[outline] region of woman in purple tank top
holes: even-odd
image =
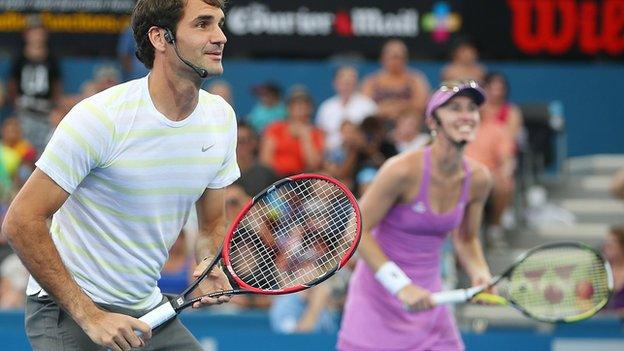
[[[403,153],[387,161],[362,198],[361,205],[364,227],[364,233],[360,246],[360,258],[349,286],[337,348],[342,351],[378,351],[382,350],[437,351],[463,350],[463,344],[451,313],[446,307],[433,305],[429,294],[441,290],[440,261],[441,249],[447,235],[451,232],[456,253],[475,286],[489,282],[490,272],[484,258],[478,235],[484,205],[491,186],[491,178],[485,167],[463,156],[464,145],[474,139],[480,120],[478,109],[485,99],[483,92],[474,82],[458,82],[441,86],[432,96],[427,106],[427,122],[436,137],[432,145],[426,149]]]

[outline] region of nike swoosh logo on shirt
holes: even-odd
[[[202,147],[202,152],[206,152],[207,151],[215,145],[213,144],[211,145],[210,145],[206,147],[207,146]]]

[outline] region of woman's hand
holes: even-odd
[[[435,305],[432,300],[430,291],[412,284],[405,287],[398,292],[396,296],[403,304],[406,309],[410,311],[422,311],[430,309],[434,307]]]

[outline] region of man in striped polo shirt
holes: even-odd
[[[31,274],[26,311],[26,333],[34,350],[128,350],[146,345],[148,338],[150,350],[202,350],[197,340],[176,320],[152,334],[147,325],[135,318],[162,303],[163,297],[156,284],[170,248],[188,217],[192,206],[196,205],[200,229],[196,253],[196,260],[216,254],[216,247],[225,234],[224,189],[241,175],[236,162],[236,118],[233,110],[223,99],[200,90],[202,78],[222,74],[221,58],[226,38],[222,30],[224,0],[139,0],[133,12],[132,24],[138,47],[137,55],[151,72],[147,77],[119,85],[84,100],[71,110],[59,126],[37,164],[37,168],[11,206],[2,228],[13,247]],[[221,270],[210,275],[210,285],[216,289],[230,286]],[[230,298],[223,297],[218,300],[206,299],[196,306],[225,302]],[[194,274],[198,275],[207,264],[202,262]],[[50,216],[52,220],[49,230],[46,221]]]

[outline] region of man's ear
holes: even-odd
[[[148,36],[150,40],[151,43],[155,49],[156,52],[164,52],[166,48],[167,44],[167,42],[165,38],[164,37],[165,30],[161,28],[154,26],[152,26],[148,31]]]

